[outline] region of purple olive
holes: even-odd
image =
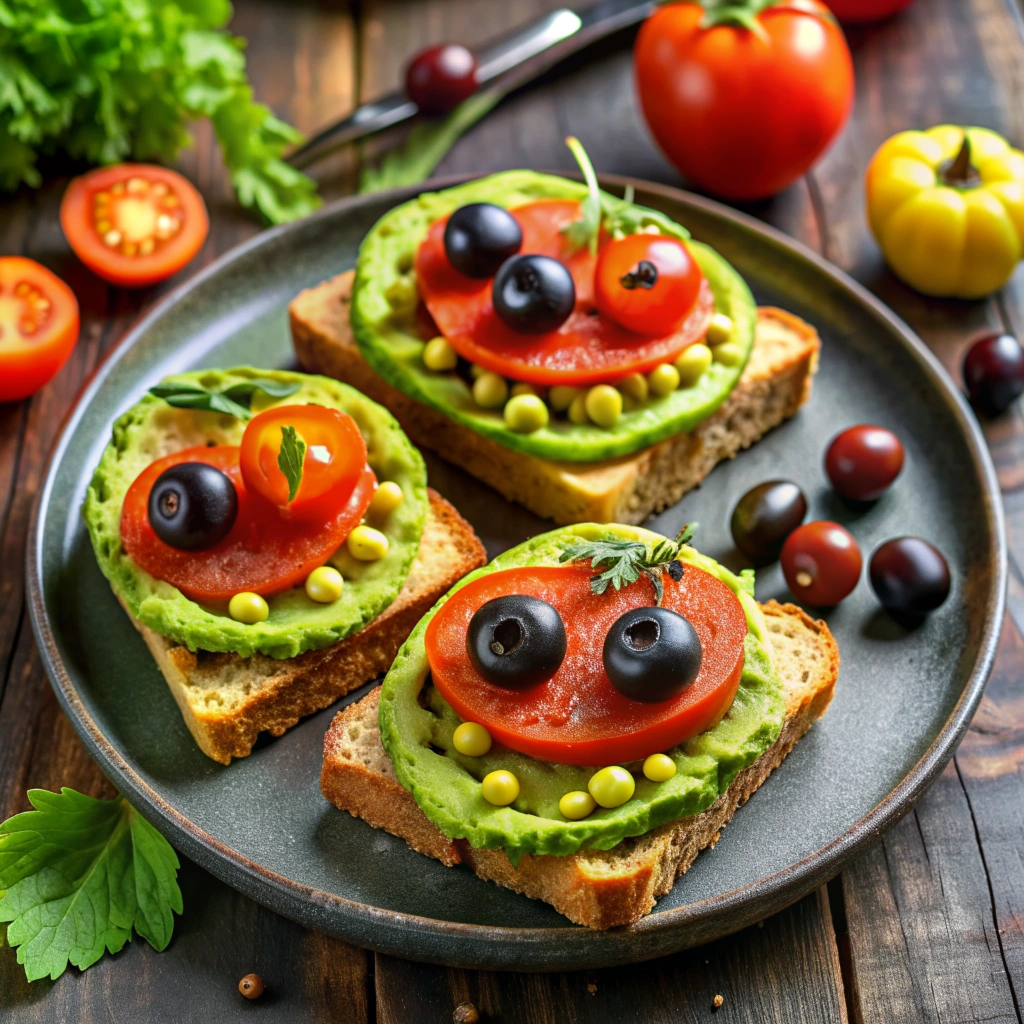
[[[798,485],[790,481],[772,480],[756,486],[744,494],[734,509],[731,519],[731,531],[737,547],[754,565],[765,565],[777,560],[786,539],[803,521],[807,511],[806,498]]]
[[[901,537],[883,543],[872,555],[869,567],[871,585],[881,604],[890,612],[917,617],[923,616],[942,605],[949,595],[951,583],[950,571],[943,555],[931,543],[915,537]]]
[[[1004,334],[988,334],[975,341],[964,356],[962,371],[967,393],[973,405],[983,413],[994,416],[1005,411],[1024,391],[1024,350],[1014,337]]]

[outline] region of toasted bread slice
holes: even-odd
[[[677,435],[631,455],[595,463],[552,462],[516,452],[482,436],[396,390],[375,373],[363,359],[351,330],[348,313],[353,274],[350,270],[314,288],[301,292],[290,305],[291,328],[298,360],[306,370],[346,381],[390,410],[416,445],[432,449],[498,490],[501,494],[560,524],[583,522],[641,523],[651,514],[676,503],[687,492],[699,484],[718,462],[736,455],[796,412],[809,397],[820,345],[815,329],[790,313],[772,308],[760,308],[753,352],[738,385],[719,409],[691,433]]]
[[[267,731],[278,737],[303,717],[317,711],[390,668],[397,651],[419,620],[461,577],[486,563],[486,552],[470,526],[445,499],[429,489],[429,509],[420,545],[403,587],[393,602],[359,632],[329,647],[281,660],[257,654],[245,659],[233,653],[193,652],[132,619],[160,668],[199,747],[209,757],[224,764],[249,754],[260,732]]]
[[[702,849],[714,846],[736,809],[750,797],[826,709],[832,697],[839,668],[838,648],[825,622],[811,620],[799,607],[769,602],[762,606],[774,648],[776,664],[786,692],[786,721],[778,740],[755,762],[739,774],[727,790],[704,812],[666,824],[642,836],[627,839],[608,851],[583,851],[567,856],[523,856],[514,868],[503,851],[471,848],[466,842],[449,839],[424,815],[409,792],[402,787],[381,744],[377,719],[380,688],[337,714],[325,738],[321,788],[328,801],[373,825],[406,840],[411,847],[450,866],[465,862],[479,876],[548,903],[576,923],[600,930],[633,923],[651,911],[657,897],[670,891],[677,876],[686,871]]]

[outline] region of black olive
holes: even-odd
[[[802,522],[807,512],[806,498],[798,485],[790,481],[772,480],[756,486],[744,494],[734,509],[731,520],[731,531],[737,547],[754,565],[765,565],[777,560],[786,539]]]
[[[558,611],[550,604],[538,598],[524,595],[508,595],[488,601],[477,610],[471,619],[467,635],[467,651],[473,663],[484,678],[495,685],[514,689],[530,687],[550,677],[562,663],[566,652],[566,635],[564,625]]]
[[[629,699],[647,703],[658,703],[676,696],[693,683],[699,673],[702,661],[702,651],[700,641],[691,623],[679,613],[660,607],[640,607],[623,614],[612,626],[605,640],[603,652],[604,668],[613,686]]]
[[[920,617],[939,607],[948,597],[951,584],[949,568],[944,557],[934,546],[917,537],[900,537],[882,544],[872,555],[869,566],[869,575],[872,587],[884,608],[898,615]]]
[[[971,401],[975,407],[987,415],[994,416],[1004,412],[1024,391],[1024,350],[1014,337],[1002,334],[990,333],[974,342],[965,355],[962,367],[965,384]]]
[[[512,256],[501,266],[495,277],[492,293],[494,311],[507,326],[520,333],[541,334],[555,330],[563,324],[573,311],[576,297],[573,278],[566,266],[554,258],[536,254]]]
[[[161,474],[152,487],[148,501],[148,517],[153,530],[164,543],[179,549],[195,551],[212,547],[226,536],[235,522],[238,509],[238,498],[234,484],[228,476],[216,467],[200,462],[187,462],[172,466]]]
[[[508,211],[497,205],[486,203],[476,203],[461,207],[453,213],[446,224],[444,236],[445,251],[451,264],[461,273],[472,278],[484,279],[492,277],[507,259],[520,251],[523,239],[521,226]]]

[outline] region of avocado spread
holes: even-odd
[[[716,310],[732,318],[731,340],[742,348],[745,357],[736,367],[714,362],[694,386],[674,391],[664,398],[652,398],[625,412],[612,429],[552,418],[547,426],[527,435],[508,429],[501,412],[482,409],[473,401],[469,383],[455,372],[435,373],[424,368],[422,355],[425,344],[415,331],[416,286],[413,265],[415,253],[432,223],[468,203],[489,202],[511,209],[542,198],[585,198],[586,186],[563,178],[526,171],[507,171],[436,193],[426,193],[388,212],[371,230],[362,243],[357,264],[351,311],[352,328],[363,356],[381,377],[410,397],[446,414],[452,419],[509,448],[544,459],[589,462],[626,455],[678,433],[690,431],[720,406],[738,381],[753,343],[757,315],[755,302],[744,280],[714,250],[696,241],[687,243],[714,292]],[[602,193],[602,201],[611,208],[626,205],[623,200]]]
[[[268,598],[270,616],[261,623],[244,624],[186,598],[177,588],[146,573],[127,556],[120,543],[120,517],[125,494],[136,477],[155,459],[196,445],[239,445],[245,424],[231,415],[177,408],[149,394],[115,421],[111,437],[87,490],[83,512],[100,568],[132,616],[145,625],[194,651],[233,652],[246,658],[257,652],[276,658],[291,658],[304,651],[325,647],[359,630],[390,604],[402,587],[419,544],[427,509],[425,464],[389,412],[347,385],[322,377],[289,372],[242,368],[227,370],[208,370],[176,375],[169,380],[193,382],[215,391],[258,377],[301,385],[297,392],[278,401],[257,390],[251,404],[254,414],[274,405],[317,404],[337,408],[352,416],[366,440],[369,464],[380,481],[391,480],[401,485],[405,501],[389,516],[385,529],[390,544],[386,557],[374,562],[357,562],[342,551],[333,558],[346,579],[341,598],[327,605],[311,601],[300,586]]]
[[[587,789],[587,782],[597,769],[551,764],[496,745],[482,758],[456,753],[451,739],[460,719],[431,684],[423,637],[428,623],[444,600],[422,619],[400,651],[382,686],[379,719],[382,741],[402,785],[411,792],[428,818],[450,837],[468,840],[473,847],[503,848],[514,865],[523,853],[566,855],[583,848],[610,849],[626,837],[641,835],[664,823],[708,808],[743,769],[758,759],[778,738],[785,718],[785,704],[762,614],[754,600],[751,574],[737,576],[690,548],[684,548],[679,558],[717,576],[737,594],[748,621],[742,680],[732,707],[715,727],[667,752],[676,764],[676,774],[667,782],[653,783],[634,765],[635,796],[620,807],[594,810],[585,820],[569,821],[558,812],[559,798],[567,792]],[[524,565],[557,565],[560,554],[573,539],[639,539],[651,545],[663,539],[657,534],[635,527],[585,524],[559,529],[537,537],[509,551],[460,582],[449,594],[482,574]],[[482,798],[480,782],[487,773],[500,768],[511,771],[520,782],[520,795],[510,807],[495,807]]]

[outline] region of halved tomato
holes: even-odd
[[[79,336],[79,308],[75,295],[63,281],[39,263],[23,257],[0,257],[0,402],[15,401],[31,395],[55,375],[67,360]]]
[[[472,279],[461,274],[449,263],[444,246],[444,220],[433,223],[416,253],[415,268],[419,293],[439,330],[461,356],[489,370],[512,379],[547,385],[559,384],[581,386],[616,380],[633,373],[650,371],[662,363],[674,360],[684,348],[704,337],[714,311],[714,297],[702,273],[691,308],[680,313],[681,325],[667,336],[653,338],[637,334],[600,314],[595,300],[595,259],[586,247],[568,256],[562,228],[580,217],[580,203],[567,200],[542,200],[510,210],[524,231],[521,253],[549,255],[564,262],[573,275],[576,291],[576,309],[558,330],[540,335],[526,335],[510,329],[494,313],[490,280]]]
[[[665,576],[663,605],[687,617],[696,632],[702,647],[702,666],[694,682],[678,696],[653,705],[628,699],[613,686],[604,670],[602,654],[605,639],[613,623],[626,611],[653,604],[653,588],[647,580],[599,595],[592,593],[588,566],[514,568],[485,575],[456,592],[436,613],[425,632],[425,645],[434,685],[463,720],[483,724],[497,741],[514,750],[553,763],[598,766],[626,763],[665,751],[710,728],[722,718],[735,698],[744,664],[744,641],[748,628],[743,609],[734,593],[721,580],[698,568],[688,565],[679,584]],[[567,634],[567,651],[561,666],[550,678],[525,691],[501,688],[485,680],[467,654],[467,631],[474,612],[491,599],[512,594],[535,596],[553,605],[561,615]]]
[[[134,480],[124,499],[120,528],[122,543],[131,560],[156,578],[172,584],[193,600],[206,603],[226,601],[238,592],[249,591],[268,596],[303,582],[313,569],[324,564],[366,513],[376,485],[375,473],[366,466],[348,495],[340,499],[334,515],[325,521],[308,523],[283,518],[278,508],[247,490],[239,464],[239,448],[231,446],[189,448],[154,461]],[[203,551],[187,551],[166,545],[151,528],[147,508],[150,491],[162,472],[175,464],[199,461],[215,466],[230,477],[238,494],[238,513],[230,533],[216,545]]]
[[[201,195],[184,177],[170,169],[144,164],[122,164],[95,170],[73,180],[63,196],[60,213],[61,226],[74,252],[94,273],[113,284],[128,287],[142,287],[165,280],[186,265],[199,251],[208,235],[208,215]]]
[[[315,405],[276,406],[254,417],[247,425],[242,439],[240,455],[241,472],[247,486],[291,517],[312,521],[326,519],[335,509],[338,495],[348,496],[366,465],[367,451],[365,441],[352,417],[336,409]],[[305,446],[301,479],[296,495],[289,501],[289,483],[279,464],[284,431],[292,426]]]

